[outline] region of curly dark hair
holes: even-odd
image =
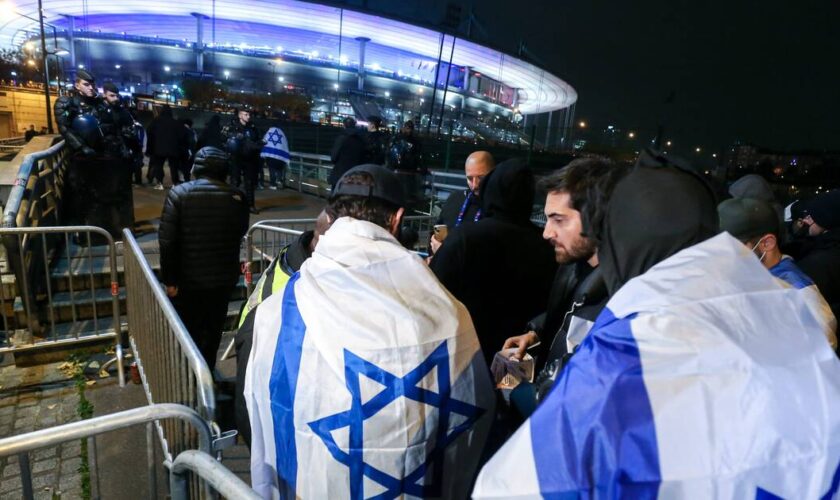
[[[606,212],[610,196],[616,184],[629,170],[625,167],[617,164],[608,158],[596,157],[575,159],[565,167],[541,179],[537,187],[547,193],[569,193],[572,208],[581,213],[583,236],[598,241],[598,232]]]
[[[368,221],[389,230],[393,219],[400,207],[376,198],[353,195],[337,195],[331,199],[327,210],[335,219],[346,216],[361,220]],[[358,172],[343,177],[341,181],[344,184],[356,184],[366,186],[372,186],[374,182],[373,177],[366,172]]]

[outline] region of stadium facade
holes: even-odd
[[[315,112],[386,116],[408,112],[427,117],[445,116],[477,120],[486,125],[488,116],[519,122],[525,116],[563,110],[561,120],[569,123],[572,118],[569,109],[577,100],[577,92],[558,76],[518,57],[461,37],[457,28],[445,33],[423,25],[335,6],[291,0],[178,0],[43,0],[49,51],[60,47],[70,53],[60,58],[66,80],[77,67],[95,73],[100,81],[112,80],[130,93],[177,94],[177,83],[186,77],[214,79],[239,92],[302,92],[315,98]],[[16,47],[38,39],[37,0],[4,1],[0,15],[0,47]]]

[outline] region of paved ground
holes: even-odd
[[[73,380],[58,369],[59,363],[20,368],[10,365],[0,367],[0,438],[33,431],[78,420],[76,409],[79,399]],[[29,455],[35,498],[52,499],[56,494],[63,498],[81,498],[81,480],[78,471],[81,464],[81,450],[79,440],[55,447],[41,449]],[[22,487],[18,457],[0,458],[0,498],[22,498]]]

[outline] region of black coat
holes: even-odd
[[[467,196],[468,190],[464,190],[451,193],[444,204],[438,217],[437,224],[445,224],[450,230],[455,228],[458,216]],[[480,208],[480,202],[478,196],[473,196],[466,208],[462,222],[462,224],[469,224],[475,222],[475,217]]]
[[[170,115],[162,114],[153,120],[148,130],[147,148],[147,152],[152,156],[172,158],[182,158],[187,147],[187,139],[186,130],[182,124],[181,124]]]
[[[524,333],[531,318],[545,310],[556,267],[553,249],[542,237],[540,229],[529,221],[534,194],[533,174],[526,168],[514,162],[503,162],[483,181],[481,191],[482,209],[486,216],[477,223],[460,226],[451,232],[431,262],[431,268],[441,282],[470,312],[485,358],[489,362],[508,337]]]
[[[249,221],[248,206],[242,191],[218,180],[207,178],[201,178],[173,187],[166,198],[161,219],[159,238],[161,261],[161,272],[164,283],[169,286],[177,286],[183,290],[198,289],[202,290],[232,286],[237,282],[240,272],[240,242],[248,227]]]
[[[331,160],[333,163],[333,168],[329,176],[328,180],[331,185],[335,184],[345,172],[354,167],[365,163],[367,152],[367,145],[365,140],[360,131],[355,129],[346,129],[336,140],[331,151]]]
[[[800,269],[814,281],[824,298],[830,305],[836,317],[840,317],[840,228],[819,235],[808,242],[806,253],[796,262]]]

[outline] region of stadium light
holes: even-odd
[[[121,69],[121,65],[120,64],[116,64],[115,67],[115,69],[119,69],[117,70]]]
[[[339,85],[336,83],[334,83],[333,86],[334,89],[337,90],[339,89]]]
[[[384,94],[386,98],[390,97],[390,92],[388,91],[387,90]]]
[[[278,79],[279,82],[283,82],[284,81],[284,77],[283,76],[279,76]]]
[[[167,66],[163,66],[165,67],[163,68],[165,72],[170,72],[171,69],[170,66],[166,65]]]

